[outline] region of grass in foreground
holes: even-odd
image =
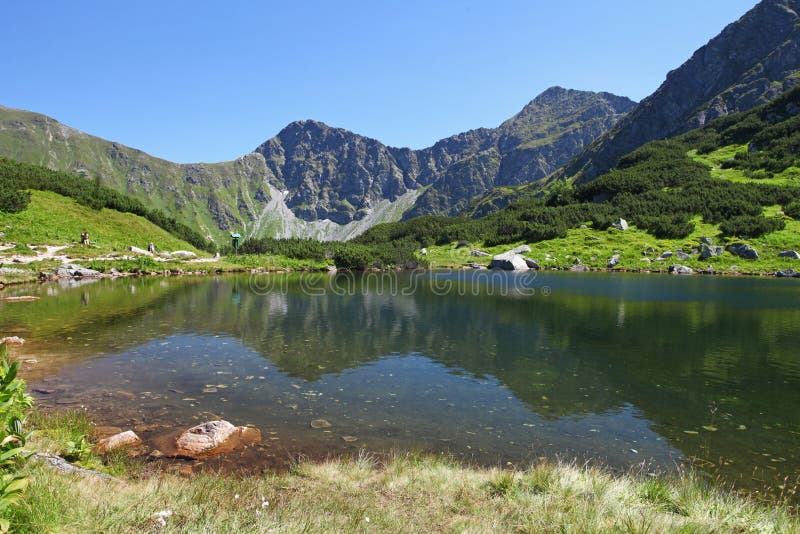
[[[399,454],[382,463],[364,454],[358,459],[299,464],[288,473],[246,478],[205,474],[189,479],[166,475],[120,483],[91,480],[63,475],[41,466],[32,468],[30,490],[12,516],[12,528],[19,532],[135,532],[159,529],[153,513],[171,511],[163,532],[367,531],[406,532],[454,531],[583,532],[787,532],[800,530],[800,520],[782,508],[764,506],[708,485],[688,475],[670,480],[611,475],[599,469],[569,465],[540,465],[521,472],[465,467],[447,459]]]

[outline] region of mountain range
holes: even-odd
[[[539,95],[514,116],[495,128],[480,128],[446,138],[423,150],[390,147],[376,140],[311,120],[293,122],[249,153],[231,162],[186,164],[173,163],[120,144],[85,134],[41,114],[0,107],[0,155],[75,173],[141,199],[219,242],[228,231],[238,231],[249,237],[307,237],[348,240],[376,224],[431,214],[454,215],[466,212],[484,197],[483,212],[508,204],[521,189],[535,191],[559,178],[584,184],[614,167],[620,157],[649,141],[681,133],[727,114],[747,110],[770,100],[800,82],[800,49],[798,43],[800,0],[764,0],[694,53],[686,63],[668,74],[662,86],[639,104],[621,96],[553,87]]]

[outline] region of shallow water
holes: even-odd
[[[523,465],[540,457],[594,459],[622,468],[648,461],[654,468],[692,460],[708,473],[752,488],[800,476],[800,284],[793,280],[556,273],[522,274],[471,272],[446,273],[322,274],[102,280],[89,283],[20,287],[5,294],[33,294],[43,297],[34,303],[0,303],[0,333],[29,339],[19,356],[39,360],[24,373],[44,406],[86,406],[104,425],[139,426],[146,441],[215,416],[261,428],[266,442],[240,459],[249,463],[278,463],[298,454],[321,456],[359,451],[414,450],[449,453],[477,463]],[[311,428],[314,419],[328,420],[330,428]]]

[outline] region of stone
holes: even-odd
[[[528,268],[538,270],[540,269],[540,265],[534,260],[526,257],[523,257],[524,260]]]
[[[652,247],[650,247],[643,251],[644,256],[645,255],[647,255],[654,254],[656,251],[656,249]]]
[[[579,227],[579,229],[586,229],[589,227],[585,224],[581,224]]]
[[[96,277],[102,274],[98,271],[82,267],[78,265],[70,264],[64,264],[56,270],[56,275],[64,277]]]
[[[759,258],[757,251],[748,245],[742,243],[740,244],[734,244],[728,246],[727,250],[731,253],[742,258],[747,259],[755,260]]]
[[[486,257],[490,256],[490,254],[486,252],[477,249],[473,249],[475,250],[470,251],[470,256],[479,257]]]
[[[800,255],[797,251],[791,250],[786,250],[788,251],[783,251],[778,254],[778,257],[785,258],[793,259],[796,260],[800,260]]]
[[[629,229],[629,225],[627,221],[622,218],[620,218],[610,226],[613,228],[615,228],[621,231],[625,231]]]
[[[779,278],[800,278],[800,272],[797,272],[791,269],[786,269],[788,270],[778,271],[774,275]]]
[[[508,252],[494,256],[490,263],[489,268],[492,269],[499,269],[512,271],[517,270],[528,270],[529,268],[524,259],[520,254],[516,253],[513,250]]]
[[[17,336],[11,336],[9,337],[4,337],[0,340],[0,344],[5,344],[8,346],[20,346],[24,345],[25,341],[24,339]]]
[[[154,254],[144,249],[139,248],[134,246],[130,246],[128,250],[136,254],[148,256],[153,258]]]
[[[530,246],[526,245],[521,245],[508,252],[511,252],[515,254],[523,254],[531,252],[531,250]]]
[[[704,260],[721,255],[724,251],[724,248],[721,246],[713,246],[706,243],[701,244],[701,249],[699,259]]]
[[[116,450],[125,449],[137,446],[142,443],[141,439],[132,431],[128,430],[111,436],[98,441],[94,448],[96,453],[101,454]]]
[[[177,250],[179,251],[174,251],[171,253],[172,257],[178,258],[181,259],[196,258],[197,254],[193,252],[189,251],[181,250]]]
[[[423,248],[419,250],[420,255],[425,256],[429,253],[428,252],[426,248]]]
[[[587,272],[591,269],[587,266],[579,264],[580,265],[575,265],[570,268],[570,271],[575,272]]]
[[[196,459],[212,456],[229,452],[261,441],[261,434],[258,429],[249,427],[237,427],[225,420],[216,420],[203,423],[185,431],[175,440],[176,450],[176,455]]]
[[[615,254],[609,259],[608,264],[608,268],[613,268],[617,266],[619,264],[620,260],[620,254]]]
[[[669,273],[677,275],[690,275],[695,274],[695,271],[689,267],[682,265],[678,264],[674,264],[669,267]]]
[[[709,245],[709,246],[713,245],[713,239],[709,237],[701,237],[699,240],[700,244],[703,245],[701,244]]]
[[[316,419],[311,421],[310,426],[315,429],[328,428],[332,427],[331,423],[324,419]]]
[[[679,261],[680,260],[684,261],[692,259],[692,255],[684,253],[682,250],[677,250],[675,254],[675,255]]]

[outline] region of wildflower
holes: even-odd
[[[240,497],[240,495],[239,494],[235,494],[234,497],[234,499],[239,499]]]
[[[365,515],[364,520],[367,524],[368,523],[370,522],[370,518],[366,516]]]
[[[265,508],[267,508],[269,506],[269,502],[265,500],[263,500],[261,505],[262,509]]]

